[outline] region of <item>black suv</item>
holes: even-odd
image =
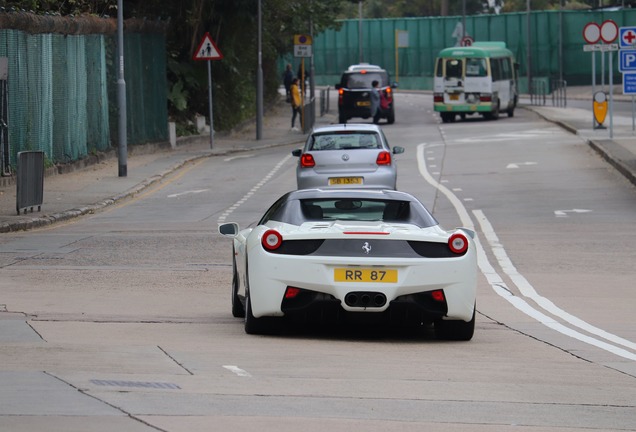
[[[393,124],[395,120],[393,90],[398,85],[394,83],[390,83],[387,71],[378,66],[367,64],[351,65],[342,75],[341,80],[335,87],[338,91],[338,101],[339,123],[346,123],[350,118],[359,117],[366,119],[371,117],[370,103],[370,96],[372,89],[372,82],[376,80],[380,83],[380,91],[384,93],[384,97],[388,103],[388,107],[382,109],[382,113],[381,118],[385,118],[389,124]]]

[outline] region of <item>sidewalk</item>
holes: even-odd
[[[290,110],[288,104],[282,101],[273,108],[266,110],[263,121],[263,139],[256,140],[255,124],[250,125],[240,132],[225,137],[215,137],[214,148],[210,148],[210,135],[180,138],[175,149],[166,144],[129,147],[126,177],[118,177],[118,161],[116,153],[85,163],[75,164],[76,170],[63,174],[47,173],[44,180],[43,201],[40,212],[36,207],[18,215],[16,207],[16,186],[13,179],[1,178],[0,187],[0,233],[24,230],[45,226],[79,216],[96,212],[100,209],[136,194],[187,163],[201,158],[222,156],[228,154],[296,143],[300,146],[306,137],[298,132],[290,130]],[[524,106],[548,120],[582,137],[634,184],[636,184],[636,136],[632,130],[631,117],[614,117],[613,139],[609,140],[609,130],[592,130],[592,88],[568,88],[568,99],[590,100],[590,109],[556,108],[549,106]],[[316,116],[316,125],[332,123],[336,121],[337,108],[333,107],[324,117]],[[604,123],[609,126],[609,119]]]

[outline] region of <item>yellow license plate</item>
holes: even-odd
[[[363,184],[362,177],[338,177],[336,178],[329,178],[329,185],[341,185],[358,184]]]
[[[358,101],[357,104],[357,106],[370,106],[370,101]]]
[[[334,282],[357,282],[380,283],[397,283],[398,279],[398,273],[396,269],[385,269],[363,268],[336,268],[334,271]]]
[[[449,97],[450,95],[450,100],[454,101],[458,101],[459,99],[459,95],[457,94],[450,94]]]

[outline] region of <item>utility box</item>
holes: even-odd
[[[34,206],[38,206],[40,212],[43,200],[44,166],[44,151],[24,151],[17,154],[17,171],[16,184],[17,188],[16,199],[16,209],[19,216],[23,208],[25,213],[29,207],[32,213]]]

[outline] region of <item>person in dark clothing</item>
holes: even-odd
[[[283,74],[283,83],[285,88],[286,96],[286,100],[287,102],[291,102],[291,95],[290,91],[293,78],[294,78],[292,70],[292,65],[288,63],[285,70]]]

